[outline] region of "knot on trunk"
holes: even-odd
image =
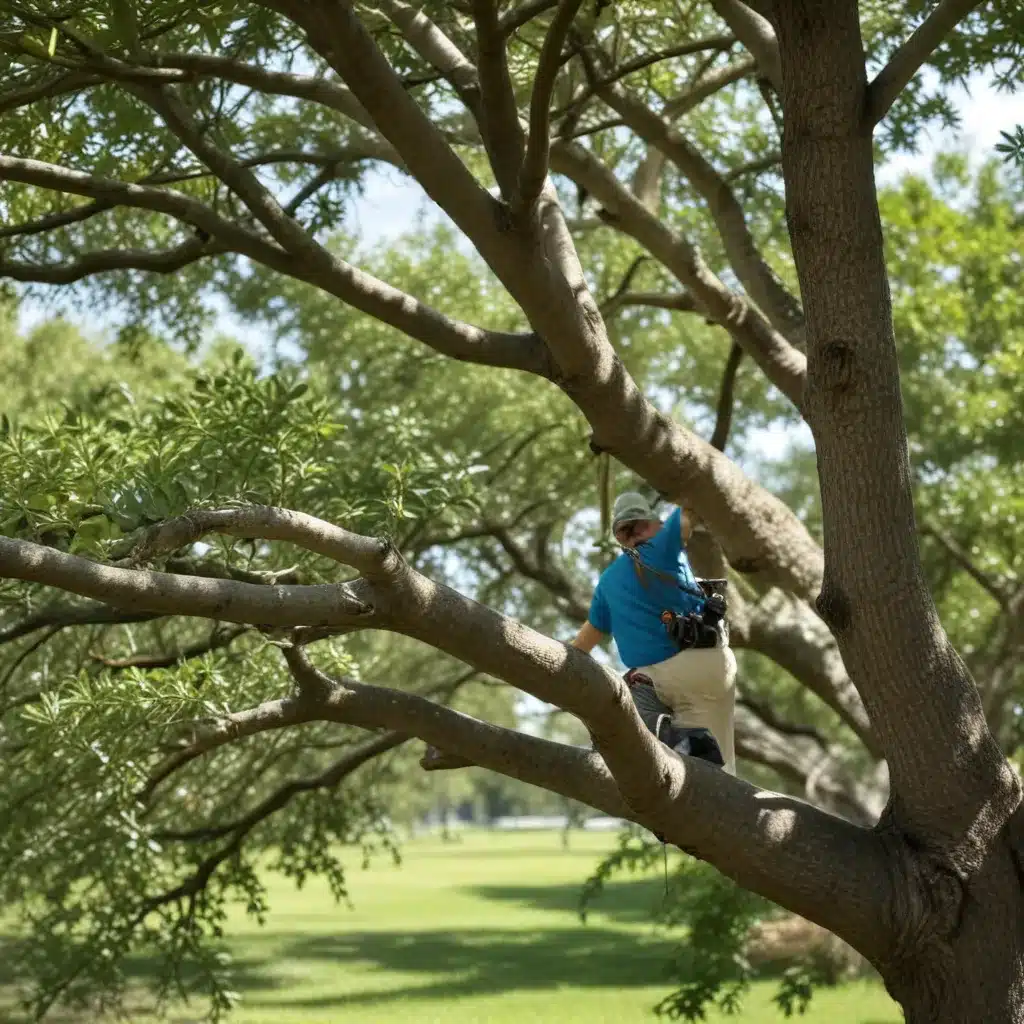
[[[852,620],[852,607],[845,591],[826,577],[816,601],[816,607],[822,618],[834,633],[839,634],[849,628]]]
[[[966,880],[948,855],[940,850],[931,850],[919,847],[904,835],[885,836],[894,844],[890,861],[893,877],[890,889],[894,897],[889,909],[890,948],[877,964],[895,998],[901,1000],[900,992],[912,993],[913,1004],[919,1008],[926,1005],[928,1012],[920,1019],[941,1020],[947,982],[955,975],[956,959],[954,944],[960,928],[966,893]]]
[[[815,390],[834,397],[841,397],[850,391],[854,384],[856,358],[853,346],[845,340],[835,339],[825,343],[818,354],[818,358],[811,361],[808,367],[808,385]]]

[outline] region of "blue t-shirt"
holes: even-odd
[[[594,593],[589,614],[590,624],[603,633],[612,635],[622,662],[629,668],[653,665],[672,657],[679,652],[660,619],[662,611],[669,610],[681,615],[702,609],[704,602],[700,597],[687,593],[674,583],[648,570],[638,571],[631,556],[622,552],[602,574]],[[690,589],[700,592],[681,540],[681,512],[677,507],[653,538],[639,545],[636,550],[643,564],[677,580]]]

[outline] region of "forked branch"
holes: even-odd
[[[547,173],[550,138],[550,106],[557,77],[562,64],[562,48],[583,0],[562,0],[553,18],[542,47],[531,96],[528,145],[519,178],[519,199],[525,207],[531,205],[541,193]]]

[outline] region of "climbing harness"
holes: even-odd
[[[699,589],[692,588],[674,576],[646,564],[636,549],[623,547],[623,551],[630,559],[642,586],[647,587],[646,572],[678,588],[685,593],[702,601],[700,610],[681,615],[668,609],[661,611],[660,620],[680,651],[692,648],[711,648],[728,645],[728,632],[725,617],[727,608],[726,591],[728,579],[706,579],[696,580]]]

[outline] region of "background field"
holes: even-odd
[[[580,885],[611,837],[575,833],[566,852],[557,833],[468,834],[453,842],[422,838],[406,845],[400,868],[382,859],[363,871],[356,861],[350,874],[351,908],[335,905],[325,886],[315,882],[299,893],[286,881],[270,875],[271,915],[264,929],[237,913],[230,928],[245,1001],[233,1019],[236,1024],[325,1024],[340,1021],[348,1024],[500,1024],[534,1020],[567,1024],[654,1024],[653,1005],[671,989],[664,972],[674,946],[651,927],[647,910],[661,898],[662,880],[626,878],[613,884],[584,926],[576,911]],[[845,1024],[894,1024],[903,1018],[878,985],[859,983],[817,995],[806,1020]],[[772,986],[758,985],[739,1018],[710,1017],[711,1024],[726,1019],[763,1024],[786,1020],[771,1004]],[[182,1024],[198,1016],[185,1010],[172,1018]]]

